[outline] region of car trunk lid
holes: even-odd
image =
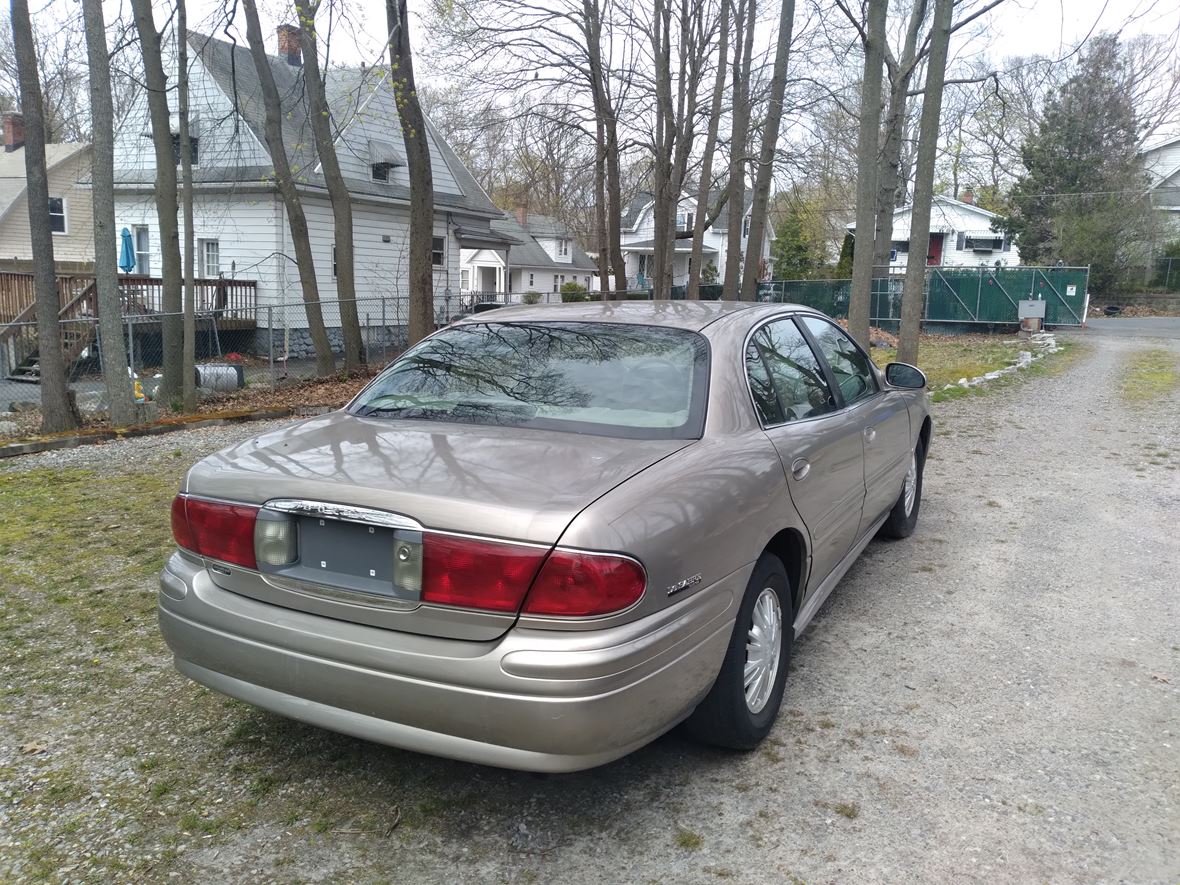
[[[214,581],[224,588],[290,608],[398,630],[472,640],[494,640],[513,624],[516,612],[489,612],[426,604],[403,597],[390,585],[380,550],[394,542],[396,528],[376,526],[362,514],[372,511],[435,531],[520,542],[544,549],[554,545],[577,512],[622,482],[689,443],[685,440],[636,440],[541,430],[367,418],[336,412],[273,431],[208,457],[189,471],[185,491],[196,496],[259,505],[281,499],[336,505],[346,518],[333,518],[332,507],[297,517],[316,562],[306,561],[298,572],[267,574],[216,563],[210,568]]]

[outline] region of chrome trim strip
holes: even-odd
[[[294,515],[316,518],[324,518],[361,524],[416,531],[424,531],[424,527],[415,520],[395,513],[364,507],[301,499],[273,499],[261,506],[267,509]]]
[[[422,604],[421,600],[401,598],[329,586],[269,573],[260,573],[264,582],[277,589],[299,595],[323,599],[358,607],[384,609],[407,612],[417,610]]]

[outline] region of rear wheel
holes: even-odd
[[[770,732],[781,705],[793,636],[793,611],[789,580],[781,561],[768,553],[759,560],[749,581],[721,670],[710,692],[689,719],[687,725],[690,733],[702,741],[733,749],[753,749]]]
[[[916,526],[921,502],[922,484],[924,465],[924,450],[920,440],[911,454],[910,462],[899,497],[879,533],[884,538],[901,539],[911,536]]]

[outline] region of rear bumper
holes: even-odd
[[[603,764],[642,746],[687,716],[708,690],[721,666],[748,568],[651,617],[607,630],[568,632],[514,628],[492,643],[421,636],[355,624],[263,603],[216,587],[205,569],[175,554],[161,575],[159,623],[181,673],[220,692],[273,712],[346,734],[415,751],[501,767],[554,772],[579,770]]]

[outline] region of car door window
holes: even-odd
[[[879,388],[869,363],[869,359],[843,330],[833,323],[814,317],[803,317],[803,323],[812,335],[829,366],[841,391],[845,404],[849,405],[874,395]]]
[[[765,401],[767,383],[777,399],[773,407],[759,405],[759,410],[766,424],[781,423],[815,417],[835,410],[835,402],[818,359],[805,338],[790,318],[768,323],[754,335],[747,356],[747,365],[757,405],[761,393]]]

